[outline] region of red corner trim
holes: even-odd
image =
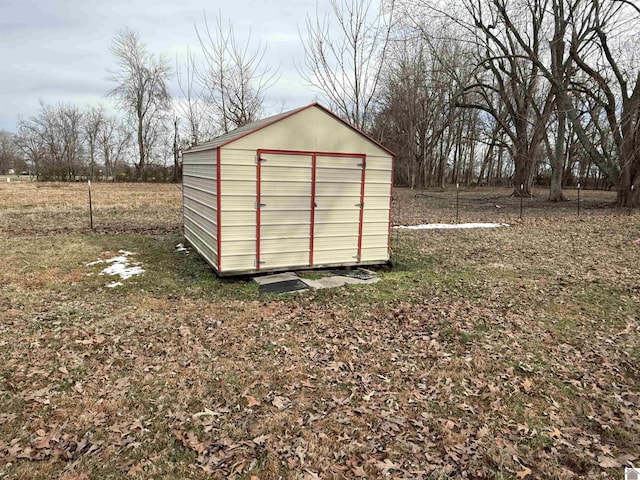
[[[216,231],[217,239],[217,254],[218,264],[217,269],[220,274],[221,270],[221,242],[222,244],[221,235],[221,151],[220,147],[217,147],[216,152],[217,152],[216,171],[216,206],[217,210],[216,212],[217,216],[216,221],[217,233]]]
[[[388,238],[388,255],[391,256],[391,248],[392,226],[392,211],[393,203],[394,181],[394,176],[395,156],[392,156],[391,172],[390,185],[389,212]]]

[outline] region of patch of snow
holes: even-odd
[[[393,229],[425,230],[436,229],[463,229],[486,228],[491,228],[506,227],[510,224],[500,223],[475,223],[453,224],[439,224],[435,223],[433,224],[427,224],[408,226],[394,226]]]
[[[93,262],[86,264],[86,266],[91,266],[104,263],[128,263],[127,257],[134,255],[136,253],[123,250],[119,250],[118,253],[122,254],[122,255],[114,257],[110,259],[105,260],[99,259]]]
[[[128,258],[136,253],[123,250],[118,250],[121,255],[105,260],[99,259],[96,261],[88,263],[87,266],[91,266],[105,263],[109,265],[100,272],[99,275],[119,276],[121,280],[125,280],[137,275],[144,273],[144,269],[140,265],[140,263],[132,262]],[[109,288],[113,288],[122,285],[122,282],[118,281],[113,281],[106,286]]]
[[[104,269],[100,273],[100,275],[120,276],[121,279],[125,280],[133,276],[142,274],[144,271],[140,266],[136,265],[130,267],[128,262],[125,263],[117,262]]]
[[[180,243],[176,245],[176,251],[181,252],[189,252],[188,248],[185,247],[184,244]]]

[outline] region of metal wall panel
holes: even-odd
[[[255,213],[256,191],[256,151],[238,150],[230,146],[221,148],[221,209],[221,273],[230,272],[246,272],[255,270],[256,217]]]
[[[217,154],[215,150],[185,153],[183,157],[183,199],[184,233],[186,240],[200,253],[203,258],[216,269],[218,265],[217,230],[217,181],[216,170]]]
[[[234,142],[228,146],[237,149],[255,150],[260,149],[305,151],[310,152],[357,153],[390,159],[389,153],[326,112],[320,107],[306,109],[255,132]]]
[[[259,208],[257,215],[259,241],[256,246],[256,254],[260,269],[280,268],[284,266],[309,267],[311,224],[312,172],[312,155],[294,155],[264,152],[259,152],[260,160],[259,170],[260,180],[258,195]],[[287,226],[286,232],[282,228],[283,224]]]
[[[359,157],[352,157],[316,155],[316,206],[314,236],[314,264],[339,263],[358,263],[360,228],[363,158]]]
[[[367,263],[389,261],[389,223],[391,202],[390,201],[392,174],[392,162],[389,156],[381,157],[367,156],[363,219],[363,231],[361,251],[361,261]]]
[[[390,157],[366,157],[364,199],[360,225],[360,203],[362,191],[362,156],[316,154],[313,256],[310,250],[312,175],[312,152],[294,155],[267,153],[261,153],[261,203],[265,203],[260,212],[260,246],[257,245],[257,150],[237,150],[231,145],[222,149],[221,179],[222,257],[222,272],[246,272],[310,266],[310,260],[316,265],[358,264],[358,248],[360,243],[360,262],[371,263],[388,261],[388,226],[390,201],[391,161]],[[258,252],[261,262],[260,269],[256,264]]]

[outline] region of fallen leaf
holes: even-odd
[[[270,436],[269,434],[264,434],[266,435],[261,435],[252,439],[253,442],[258,445],[262,445]]]
[[[256,407],[261,405],[261,402],[259,401],[254,397],[250,395],[245,395],[245,397],[247,400],[247,408],[251,408]]]
[[[521,471],[516,473],[516,477],[520,479],[523,479],[532,474],[532,470],[527,467],[526,467]]]
[[[128,476],[130,477],[135,476],[139,473],[140,473],[144,471],[144,465],[141,463],[137,463],[137,464],[133,466],[128,470],[127,475]]]
[[[352,470],[355,476],[360,477],[366,477],[367,475],[364,469],[360,466],[356,466],[352,468]]]
[[[381,471],[382,475],[388,475],[391,470],[400,470],[399,465],[395,464],[391,460],[387,458],[382,462],[377,462],[376,461],[375,466]]]
[[[554,427],[554,429],[548,433],[549,438],[560,438],[562,435],[561,431],[556,427]]]
[[[618,468],[622,467],[622,465],[617,459],[610,457],[602,455],[598,457],[598,465],[603,468]]]
[[[272,404],[278,408],[280,410],[284,410],[290,403],[289,399],[285,397],[277,396],[276,395],[272,401]]]

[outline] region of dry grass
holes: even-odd
[[[427,191],[403,189],[396,189],[394,193],[394,224],[399,225],[429,223],[454,223],[456,219],[456,190],[431,189]],[[458,205],[459,222],[503,222],[510,223],[520,218],[520,198],[511,196],[513,188],[461,188],[459,192]],[[558,218],[577,216],[578,194],[576,189],[565,190],[567,201],[559,203],[551,203],[547,201],[548,189],[534,188],[532,197],[522,199],[523,219]],[[617,194],[613,191],[580,190],[580,216],[584,217],[616,215],[622,213],[611,207]]]
[[[382,281],[372,286],[343,288],[280,298],[261,298],[251,283],[218,280],[196,255],[177,252],[180,192],[173,186],[133,185],[98,185],[95,192],[102,225],[110,225],[102,234],[91,234],[84,223],[81,185],[29,187],[31,191],[0,187],[0,245],[3,267],[0,288],[0,478],[93,478],[378,478],[621,478],[622,466],[640,457],[639,318],[640,217],[602,209],[600,214],[577,219],[563,206],[546,206],[509,229],[394,233],[395,268],[380,271]],[[107,281],[89,261],[114,255],[120,249],[132,250],[147,272],[116,289],[104,288]],[[426,206],[401,189],[395,216],[401,224],[448,218],[451,208]],[[477,191],[475,195],[497,196],[497,191]]]
[[[42,235],[64,233],[88,233],[90,224],[87,183],[18,183],[0,184],[0,236],[25,235]],[[99,233],[176,233],[180,232],[181,212],[181,190],[177,185],[167,184],[98,183],[92,185],[92,200],[95,231]]]

